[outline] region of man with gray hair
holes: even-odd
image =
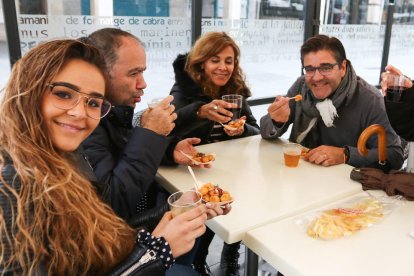
[[[196,152],[192,145],[199,143],[199,138],[190,138],[179,142],[177,138],[167,136],[175,126],[174,121],[177,116],[171,103],[173,96],[168,96],[155,107],[147,110],[142,114],[141,126],[137,127],[132,126],[135,105],[140,102],[147,84],[144,79],[143,74],[146,69],[146,57],[145,50],[138,38],[123,30],[112,28],[104,28],[93,33],[82,41],[96,46],[103,54],[106,60],[109,79],[106,96],[113,106],[107,117],[102,120],[94,132],[85,141],[82,145],[96,176],[102,187],[102,195],[118,215],[134,225],[141,223],[136,221],[132,223],[130,219],[137,218],[136,214],[144,212],[148,209],[157,205],[157,196],[162,195],[154,180],[158,168],[161,162],[165,164],[182,164],[191,165],[191,160],[182,155],[181,151],[191,154]],[[152,212],[151,216],[161,215],[168,210],[168,205],[164,204],[156,209],[157,213]],[[145,221],[145,216],[137,216]],[[165,203],[165,199],[161,198],[161,202]]]

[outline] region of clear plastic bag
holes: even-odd
[[[381,220],[393,210],[402,203],[404,199],[400,196],[389,197],[385,196],[376,197],[369,195],[355,197],[348,201],[344,202],[337,207],[316,212],[305,215],[297,219],[296,223],[305,227],[307,235],[316,239],[329,240],[336,239],[351,235],[361,230],[371,226]]]

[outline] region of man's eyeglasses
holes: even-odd
[[[308,66],[303,67],[303,73],[308,77],[312,77],[316,74],[315,73],[317,69],[321,75],[325,76],[330,74],[333,70],[333,69],[338,63],[331,64],[329,63],[325,63],[318,67]]]
[[[76,106],[79,102],[81,98],[86,98],[86,112],[87,116],[93,119],[99,119],[105,117],[109,112],[112,106],[110,102],[106,100],[103,96],[96,96],[79,91],[75,86],[68,83],[62,82],[55,82],[57,83],[47,84],[47,85],[50,90],[51,99],[52,103],[55,107],[63,110],[67,110],[71,109]]]

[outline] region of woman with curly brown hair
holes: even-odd
[[[88,179],[88,172],[79,169],[86,161],[81,158],[77,150],[80,144],[94,129],[102,118],[109,112],[111,105],[104,97],[106,83],[105,62],[96,48],[74,40],[57,40],[42,44],[30,51],[14,65],[10,79],[3,93],[0,109],[0,274],[46,275],[103,275],[114,271],[121,272],[120,267],[129,267],[124,261],[135,260],[130,253],[150,254],[151,260],[145,266],[145,271],[155,275],[165,274],[165,269],[172,265],[174,258],[187,252],[193,247],[194,239],[204,233],[205,207],[201,206],[173,219],[170,213],[166,214],[152,233],[132,229],[99,199],[98,191]]]
[[[224,32],[209,32],[200,37],[187,55],[179,55],[173,64],[175,75],[175,83],[170,92],[174,97],[173,103],[176,108],[177,118],[175,122],[176,126],[171,135],[175,135],[182,138],[197,137],[201,139],[201,144],[209,143],[254,135],[259,133],[259,128],[246,100],[251,94],[244,80],[244,76],[240,67],[240,50],[234,40]],[[238,275],[238,260],[240,243],[235,243],[230,245],[225,243],[223,249],[221,260],[221,266],[224,270],[225,275]],[[222,95],[235,94],[243,96],[240,118],[246,120],[245,124],[240,127],[228,129],[221,125],[230,122],[234,114],[229,109],[236,107],[222,100]],[[201,240],[194,265],[195,269],[202,275],[209,274],[208,267],[204,264],[208,253],[208,247],[215,234],[209,228]]]
[[[170,94],[174,96],[173,104],[178,116],[175,122],[176,126],[172,134],[183,138],[192,137],[200,138],[202,144],[259,134],[259,128],[247,102],[247,98],[252,95],[244,80],[244,76],[240,67],[240,50],[234,40],[224,32],[209,32],[200,37],[196,42],[188,54],[178,56],[173,64],[175,75],[175,83],[171,90]],[[228,123],[234,115],[228,109],[235,107],[221,99],[222,95],[237,94],[243,96],[242,105],[240,115],[242,119],[246,119],[245,125],[237,130],[228,130],[219,123]]]

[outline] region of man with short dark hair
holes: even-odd
[[[387,161],[389,168],[398,169],[403,165],[403,155],[400,140],[391,127],[386,115],[382,96],[380,92],[361,78],[357,76],[349,60],[347,60],[345,50],[341,42],[336,38],[323,35],[318,35],[307,40],[301,47],[301,58],[304,76],[299,77],[289,90],[286,97],[278,96],[268,109],[268,114],[261,118],[261,134],[264,139],[275,139],[280,136],[288,129],[289,125],[293,123],[290,140],[301,144],[311,149],[304,158],[309,162],[324,166],[330,166],[343,163],[358,167],[367,167],[377,166],[378,162],[377,137],[372,137],[367,141],[368,156],[361,156],[356,148],[358,139],[363,130],[374,124],[380,124],[386,129],[387,147]],[[302,95],[302,100],[297,102],[288,99],[298,94]]]

